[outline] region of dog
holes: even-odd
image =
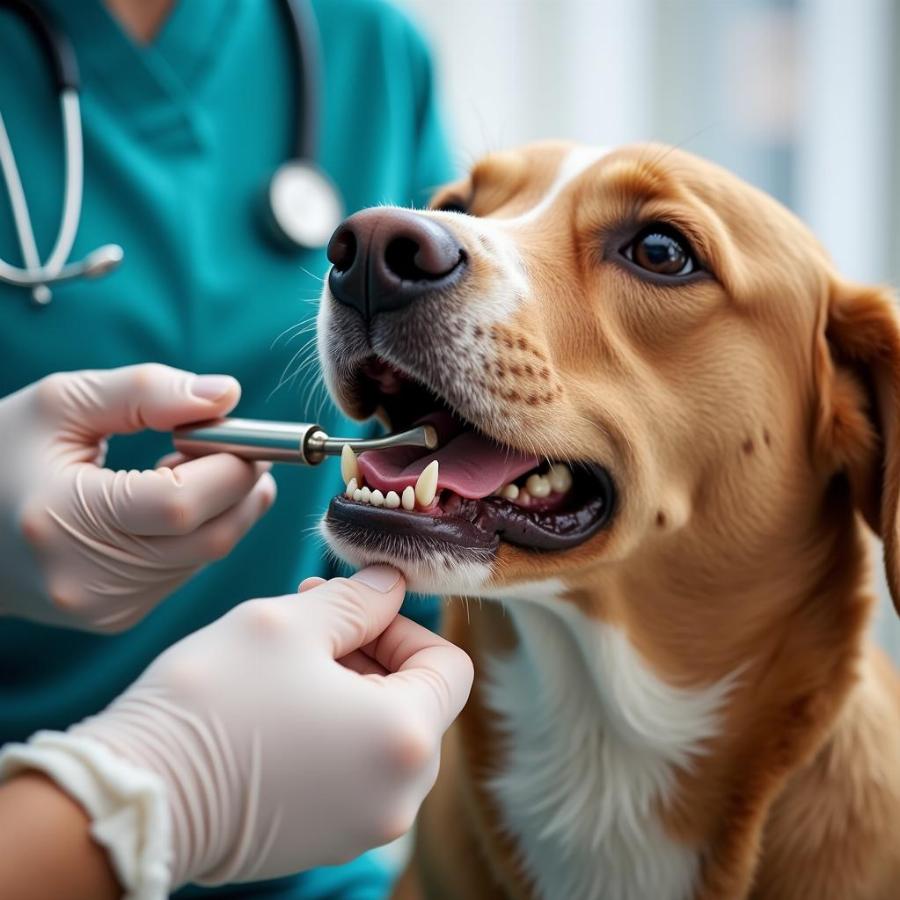
[[[674,148],[647,144],[604,150],[551,141],[486,157],[465,178],[438,191],[425,212],[389,207],[361,211],[344,222],[329,243],[330,269],[319,312],[318,339],[326,386],[344,411],[360,420],[375,415],[393,430],[428,424],[440,438],[438,451],[410,447],[344,457],[346,491],[333,499],[321,528],[334,553],[355,566],[381,561],[401,568],[413,590],[460,598],[445,607],[445,634],[475,659],[476,681],[470,702],[445,739],[441,772],[419,815],[413,859],[395,891],[398,898],[589,900],[889,900],[900,893],[900,679],[866,633],[874,602],[870,568],[871,529],[882,537],[888,582],[896,603],[900,593],[898,498],[900,494],[900,325],[888,292],[843,280],[809,230],[779,203],[711,163]]]

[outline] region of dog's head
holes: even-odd
[[[675,580],[688,569],[700,578],[727,568],[736,578],[774,562],[786,547],[796,552],[830,504],[860,509],[886,540],[892,582],[896,579],[898,468],[896,425],[900,335],[889,298],[839,280],[823,250],[803,225],[777,202],[706,161],[670,148],[644,144],[607,152],[555,142],[491,156],[476,165],[468,178],[439,190],[427,212],[378,207],[353,216],[334,234],[328,253],[333,265],[321,304],[318,338],[326,381],[336,401],[353,417],[378,416],[394,430],[427,419],[440,431],[441,447],[435,454],[408,449],[362,455],[355,490],[333,500],[323,526],[335,552],[356,565],[383,560],[402,567],[416,590],[489,596],[513,589],[515,583],[562,578],[572,584],[601,572],[639,569],[665,558]]]

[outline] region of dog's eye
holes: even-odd
[[[642,229],[632,241],[622,249],[623,255],[637,266],[649,272],[660,275],[674,277],[688,275],[696,271],[698,267],[688,240],[676,229],[669,225],[657,223]]]
[[[469,211],[466,203],[458,198],[451,198],[433,208],[437,211],[454,212],[464,214],[468,214]]]

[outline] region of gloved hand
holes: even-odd
[[[268,508],[276,495],[274,481],[264,468],[223,453],[149,471],[116,472],[103,468],[106,436],[148,429],[168,430],[180,424],[224,415],[236,405],[240,392],[238,383],[228,376],[199,376],[153,363],[111,370],[55,374],[0,400],[0,433],[3,443],[0,470],[0,613],[92,631],[116,632],[134,624],[204,564],[226,554]]]
[[[304,594],[249,601],[164,652],[108,710],[70,729],[64,739],[98,742],[138,769],[155,773],[164,782],[171,825],[171,889],[188,881],[210,884],[271,878],[315,866],[339,863],[405,833],[438,774],[440,738],[464,705],[472,683],[472,665],[466,653],[398,613],[405,587],[399,571],[375,565],[347,579],[304,582]],[[160,843],[152,834],[128,838],[129,846],[146,847]],[[118,811],[111,831],[120,842],[125,815]],[[94,763],[94,771],[111,768]]]

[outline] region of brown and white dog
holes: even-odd
[[[319,344],[328,387],[346,412],[404,428],[424,416],[442,435],[439,451],[393,450],[344,460],[349,491],[332,502],[322,528],[334,552],[355,565],[382,560],[401,567],[413,589],[469,599],[447,605],[445,632],[476,659],[473,699],[446,739],[441,774],[420,815],[414,858],[397,891],[402,898],[541,898],[545,900],[673,900],[750,897],[771,900],[887,900],[900,894],[900,679],[866,634],[873,603],[864,520],[883,536],[888,580],[898,598],[898,498],[900,494],[900,328],[889,296],[842,280],[808,229],[778,203],[710,163],[666,146],[639,145],[608,152],[556,142],[489,156],[466,179],[439,191],[429,212],[382,208],[357,213],[336,232],[328,252],[333,265],[319,315]]]

